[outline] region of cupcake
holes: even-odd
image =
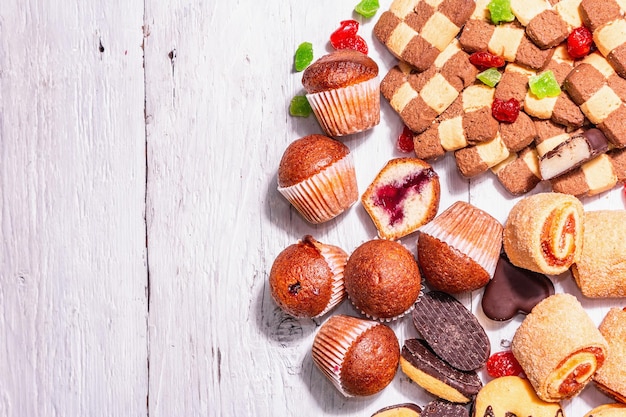
[[[440,186],[439,177],[428,163],[416,158],[396,158],[388,162],[378,174],[361,198],[361,202],[377,228],[380,237],[395,240],[414,232],[421,226],[430,221],[436,216],[439,207],[440,197]]]
[[[283,155],[278,168],[278,190],[300,213],[308,221],[315,224],[327,221],[339,215],[358,200],[358,191],[354,163],[348,147],[343,143],[322,135],[308,135],[293,142],[288,146]]]
[[[275,260],[270,271],[269,280],[271,295],[279,307],[287,313],[298,318],[313,318],[321,316],[328,312],[340,303],[345,297],[343,273],[348,256],[341,248],[319,242],[311,236],[307,235],[297,243],[289,246],[280,253]]]
[[[425,279],[431,289],[453,294],[477,289],[485,286],[494,275],[502,245],[502,225],[494,218],[484,211],[466,202],[458,201],[451,206],[430,222],[419,229],[417,248],[418,262]]]
[[[312,349],[312,355],[314,362],[322,372],[345,397],[374,395],[384,389],[393,380],[398,368],[400,353],[399,343],[395,334],[389,327],[378,322],[342,315],[336,315],[329,318],[320,328],[314,339]]]
[[[323,130],[330,136],[341,136],[361,132],[371,128],[378,124],[380,120],[380,90],[378,76],[378,66],[374,60],[359,51],[347,49],[335,51],[324,56],[313,63],[303,72],[302,83],[307,93],[307,98]]]
[[[412,310],[421,290],[421,278],[419,268],[412,254],[398,242],[381,239],[376,239],[364,243],[354,250],[347,261],[344,273],[346,291],[350,300],[356,309],[371,319],[382,321],[390,321],[401,317]]]

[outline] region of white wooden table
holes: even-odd
[[[309,348],[320,321],[291,319],[279,310],[268,295],[267,275],[277,253],[306,234],[350,251],[377,232],[360,204],[338,218],[320,226],[308,225],[276,191],[276,169],[284,148],[295,138],[321,131],[315,120],[289,117],[287,107],[292,96],[301,92],[300,75],[292,71],[293,54],[299,42],[312,41],[317,58],[329,50],[328,37],[341,20],[350,19],[357,0],[278,1],[86,0],[2,0],[0,12],[0,417],[71,416],[368,416],[383,406],[409,401],[423,405],[432,399],[400,372],[384,393],[365,399],[344,399],[313,365]],[[458,199],[469,201],[503,221],[514,202],[489,174],[468,182],[459,175],[449,156],[433,165],[442,178],[442,210]],[[403,124],[383,101],[381,124],[371,131],[345,139],[355,156],[359,187],[362,192],[387,160],[400,154],[394,144]],[[383,75],[396,61],[371,35],[375,19],[363,20],[361,30]],[[568,416],[577,417],[608,399],[590,386],[579,398],[564,405]],[[490,334],[494,352],[502,339],[509,339],[520,320],[497,324],[479,316]],[[584,201],[586,209],[625,207],[620,189]],[[597,323],[611,305],[624,305],[624,300],[583,301]],[[568,275],[555,279],[557,290],[581,295]],[[414,333],[408,320],[391,325],[401,341]],[[459,298],[476,313],[481,291]],[[401,241],[415,252],[414,235]],[[356,314],[345,302],[336,312]],[[381,11],[388,7],[391,0],[381,0]]]

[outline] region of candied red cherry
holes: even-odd
[[[504,58],[486,51],[481,51],[470,54],[469,61],[481,71],[483,71],[489,68],[498,68],[504,66],[505,62]]]
[[[351,49],[359,51],[365,54],[369,53],[367,44],[363,38],[357,34],[359,26],[359,23],[355,20],[345,20],[340,22],[340,27],[331,34],[330,39],[331,46],[335,49]]]
[[[506,122],[511,123],[515,122],[519,114],[520,109],[520,105],[519,101],[513,98],[506,101],[497,98],[493,100],[492,109],[492,114],[495,119],[502,122]]]
[[[567,50],[569,54],[572,58],[581,58],[589,54],[593,46],[593,36],[590,30],[586,26],[582,26],[573,30],[570,34],[567,39]]]
[[[511,351],[501,351],[490,356],[486,364],[486,368],[489,375],[494,378],[505,376],[515,376],[520,375],[523,371],[521,366]]]
[[[397,147],[401,152],[408,153],[413,152],[414,150],[413,132],[405,125],[402,132],[398,137],[397,142]]]

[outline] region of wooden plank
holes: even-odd
[[[72,4],[60,1],[10,1],[0,3],[0,412],[0,416],[114,415],[145,416],[147,389],[147,272],[145,260],[145,147],[142,33],[143,1],[103,2],[89,1]]]

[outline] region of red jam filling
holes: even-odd
[[[541,244],[544,256],[550,265],[557,266],[561,266],[570,263],[574,255],[574,250],[570,250],[564,258],[560,258],[555,254],[550,242],[551,242],[550,236],[550,226],[553,220],[553,216],[552,214],[546,223],[542,232],[543,236]],[[563,229],[561,231],[561,235],[559,243],[561,250],[565,247],[567,241],[566,236],[575,234],[576,228],[576,222],[573,215],[569,215]]]
[[[384,208],[390,217],[389,224],[393,226],[404,219],[404,210],[403,203],[409,193],[414,192],[420,194],[425,185],[429,183],[432,177],[437,174],[431,169],[425,169],[406,178],[402,182],[384,185],[377,189],[374,201],[375,205]]]

